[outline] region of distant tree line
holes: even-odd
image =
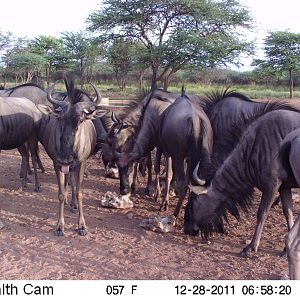
[[[7,82],[12,80],[16,83],[36,82],[47,87],[51,81],[61,78],[63,73],[70,72],[78,75],[81,85],[90,82],[115,82],[122,89],[133,83],[141,89],[146,86],[159,86],[167,90],[170,83],[194,82],[203,84],[259,84],[274,85],[289,84],[291,92],[299,82],[300,50],[300,34],[285,32],[270,32],[265,41],[265,59],[254,60],[255,69],[250,72],[229,71],[229,67],[234,65],[238,68],[240,64],[240,55],[254,55],[254,44],[245,40],[246,33],[255,26],[249,11],[236,0],[146,0],[104,0],[100,9],[93,12],[87,17],[87,28],[78,32],[63,32],[59,38],[42,35],[30,40],[16,37],[0,31],[0,43],[1,59],[0,66],[1,84],[4,88]]]

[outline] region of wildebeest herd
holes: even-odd
[[[252,240],[242,251],[242,255],[250,255],[252,251],[257,252],[265,220],[278,193],[289,230],[286,240],[286,245],[291,279],[300,279],[299,216],[295,224],[293,218],[291,188],[300,187],[300,177],[297,156],[300,138],[300,105],[293,101],[275,101],[264,102],[254,101],[239,93],[228,89],[212,93],[204,97],[186,94],[183,87],[181,96],[155,89],[148,94],[128,112],[122,116],[108,111],[107,107],[101,106],[101,95],[93,85],[96,96],[93,100],[87,93],[75,87],[73,78],[65,77],[66,93],[56,93],[53,85],[47,92],[33,84],[22,85],[11,89],[1,91],[0,104],[0,151],[17,148],[22,156],[20,175],[22,179],[22,187],[26,187],[30,153],[35,174],[35,191],[40,191],[40,184],[37,170],[38,166],[43,170],[38,151],[38,141],[43,145],[47,153],[52,160],[58,183],[59,216],[54,235],[60,236],[64,235],[64,209],[67,198],[69,182],[72,190],[71,209],[78,212],[78,235],[86,235],[87,231],[82,206],[83,192],[81,187],[88,157],[101,148],[104,163],[118,166],[121,195],[130,195],[135,188],[137,170],[145,164],[148,170],[147,191],[158,201],[161,195],[160,178],[161,158],[165,163],[165,187],[160,210],[168,210],[170,188],[174,189],[179,199],[173,215],[177,218],[188,190],[189,194],[184,214],[184,233],[192,235],[200,234],[206,240],[214,232],[223,233],[228,212],[238,220],[242,211],[248,211],[251,206],[254,187],[263,192],[257,214],[257,224]],[[156,153],[154,166],[155,176],[154,193],[151,192],[152,178],[152,150]]]

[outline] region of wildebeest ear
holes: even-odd
[[[55,113],[53,109],[50,106],[42,104],[38,104],[36,105],[39,110],[44,114],[47,115]]]
[[[205,188],[202,186],[189,185],[189,187],[190,191],[197,195],[203,194],[207,194],[207,188]]]

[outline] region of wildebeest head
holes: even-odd
[[[196,235],[201,231],[201,236],[207,239],[211,234],[213,232],[217,232],[224,233],[223,218],[227,219],[224,207],[218,202],[214,201],[214,198],[209,196],[206,189],[200,186],[189,186],[191,193],[185,210],[184,221],[184,230],[185,234]]]
[[[55,163],[60,167],[62,172],[67,173],[71,170],[79,166],[80,163],[88,157],[93,149],[89,149],[95,145],[93,145],[95,138],[92,134],[95,134],[95,130],[91,121],[92,118],[97,117],[106,112],[102,110],[99,106],[101,99],[99,92],[94,88],[97,96],[94,101],[84,92],[75,88],[74,81],[73,79],[66,78],[65,81],[68,96],[66,101],[58,101],[52,97],[52,92],[54,88],[54,84],[49,90],[47,96],[49,101],[54,105],[54,109],[48,106],[40,105],[37,107],[45,114],[53,114],[56,118],[56,123],[53,141],[55,149],[56,157]],[[87,129],[92,127],[92,131]]]

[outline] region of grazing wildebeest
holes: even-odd
[[[300,167],[299,163],[300,143],[300,129],[296,129],[287,135],[282,142],[281,145],[278,156],[281,175],[284,179],[285,184],[289,184],[291,186],[300,188]],[[293,226],[289,232],[286,237],[286,246],[289,268],[290,279],[300,279],[300,216],[299,214]]]
[[[181,96],[176,99],[173,103],[164,110],[160,120],[159,141],[163,151],[166,157],[171,158],[173,175],[173,184],[179,198],[174,214],[177,218],[190,181],[195,184],[205,185],[205,180],[198,180],[194,183],[192,173],[199,161],[201,161],[201,165],[206,165],[210,163],[210,159],[212,148],[213,134],[209,119],[198,102],[190,100],[185,94],[183,88]],[[161,210],[166,210],[169,203],[169,188],[171,180],[170,163],[168,158],[167,166],[165,195],[161,206]],[[187,165],[185,169],[185,161],[187,161]]]
[[[279,191],[281,198],[284,214],[287,220],[289,230],[293,223],[291,190],[289,185],[285,185],[279,171],[278,164],[274,164],[274,159],[278,153],[281,142],[288,133],[300,127],[300,116],[299,112],[284,110],[275,110],[267,113],[251,123],[243,133],[238,144],[216,173],[207,190],[201,192],[199,187],[195,188],[191,187],[193,192],[190,197],[185,212],[184,230],[186,234],[196,235],[199,231],[206,239],[213,231],[222,232],[224,231],[223,219],[227,220],[226,215],[229,211],[238,221],[240,217],[239,208],[247,212],[251,204],[252,194],[255,186],[262,191],[262,196],[257,215],[257,222],[256,229],[250,244],[243,249],[243,253],[247,255],[252,251],[257,251],[259,244],[264,223],[266,216],[277,193]]]
[[[105,142],[107,146],[103,149],[105,152],[105,156],[110,158],[112,162],[117,162],[119,168],[120,188],[120,194],[125,195],[131,193],[132,183],[131,178],[135,168],[134,163],[140,158],[148,156],[148,176],[147,189],[148,191],[152,180],[152,165],[150,153],[155,147],[158,141],[158,135],[159,119],[161,114],[167,106],[171,104],[176,98],[169,96],[169,93],[155,90],[149,94],[133,109],[122,120],[113,116],[114,123],[109,132]]]
[[[47,96],[49,101],[54,105],[55,109],[49,107],[44,105],[38,105],[38,107],[45,115],[42,119],[39,126],[39,140],[43,145],[47,153],[53,161],[54,168],[56,173],[58,183],[59,217],[55,232],[56,237],[64,235],[64,204],[67,198],[67,191],[68,180],[69,173],[74,182],[76,189],[76,203],[72,201],[71,205],[78,203],[79,214],[78,221],[78,233],[82,236],[88,232],[83,214],[82,201],[82,183],[87,159],[93,152],[97,142],[97,136],[95,128],[91,119],[103,113],[98,106],[101,100],[100,94],[98,92],[94,103],[92,100],[86,101],[87,94],[75,87],[73,78],[64,78],[68,96],[66,101],[58,101],[51,96],[53,88],[49,89]]]
[[[35,191],[40,191],[40,184],[36,169],[37,165],[37,125],[42,116],[40,112],[32,102],[25,98],[19,98],[13,97],[9,98],[5,97],[0,97],[0,150],[7,150],[17,148],[22,155],[21,172],[20,172],[22,179],[22,187],[25,188],[27,181],[27,171],[29,155],[28,148],[30,150],[32,157],[35,176]],[[24,144],[28,143],[28,147],[29,148]]]

